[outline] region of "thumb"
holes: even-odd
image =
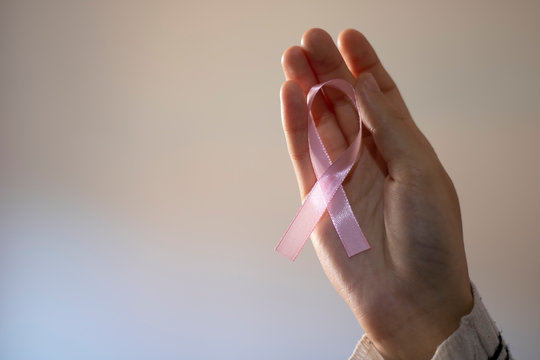
[[[371,132],[378,150],[387,164],[389,173],[393,176],[398,175],[409,169],[417,167],[423,155],[430,147],[426,148],[427,141],[416,126],[408,114],[401,114],[397,106],[393,106],[387,97],[380,89],[373,75],[367,72],[359,75],[355,87],[357,100],[359,104],[363,123]]]

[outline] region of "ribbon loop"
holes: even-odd
[[[312,164],[317,181],[305,199],[303,204],[275,249],[277,251],[291,260],[294,261],[326,210],[329,214],[340,239],[349,257],[369,249],[370,247],[355,217],[342,185],[345,179],[358,159],[362,136],[362,122],[353,86],[345,80],[335,79],[313,86],[309,91],[307,101],[309,118],[308,123],[308,139]],[[311,109],[315,96],[325,86],[330,86],[341,91],[350,98],[357,112],[360,124],[358,133],[355,139],[337,160],[332,162],[316,128],[315,122],[311,114]]]

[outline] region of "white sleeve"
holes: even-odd
[[[431,360],[469,359],[482,359],[495,360],[512,359],[507,346],[503,340],[494,322],[489,315],[477,291],[476,287],[472,285],[474,303],[472,311],[460,320],[460,325],[457,330],[453,333],[442,343],[438,347]],[[365,334],[358,344],[349,360],[384,360],[371,341]]]

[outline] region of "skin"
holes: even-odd
[[[320,29],[310,29],[303,35],[301,46],[292,46],[285,51],[281,60],[287,81],[281,87],[282,121],[289,151],[303,199],[316,181],[308,149],[306,94],[314,84],[340,77],[354,84],[365,129],[359,159],[343,185],[357,219],[371,246],[370,250],[348,258],[327,213],[320,221],[311,238],[322,267],[336,290],[346,302],[368,336],[385,359],[430,359],[439,344],[458,328],[461,317],[471,311],[473,302],[464,248],[459,202],[452,182],[428,141],[415,124],[395,84],[382,65],[370,44],[361,33],[348,28],[339,35],[339,49],[328,34]],[[336,160],[358,134],[358,120],[354,110],[343,94],[334,89],[325,89],[325,96],[318,96],[311,111],[319,132],[332,160]]]

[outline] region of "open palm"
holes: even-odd
[[[311,29],[304,34],[301,46],[293,46],[285,51],[282,61],[287,80],[282,87],[282,116],[288,146],[303,198],[317,181],[310,160],[307,136],[307,111],[305,96],[314,84],[341,77],[355,86],[364,124],[367,129],[364,134],[359,160],[343,184],[356,217],[371,246],[370,250],[348,258],[328,215],[323,216],[312,236],[317,255],[330,281],[349,306],[376,347],[386,358],[429,358],[441,342],[457,328],[460,318],[472,308],[472,299],[464,250],[459,203],[452,183],[429,143],[413,122],[397,88],[363,35],[353,30],[346,30],[339,35],[339,51],[330,36],[321,29]],[[318,95],[311,110],[321,137],[332,159],[336,160],[358,133],[358,121],[355,111],[342,93],[333,89],[325,89],[324,96]],[[410,334],[419,334],[414,343],[410,341]]]

